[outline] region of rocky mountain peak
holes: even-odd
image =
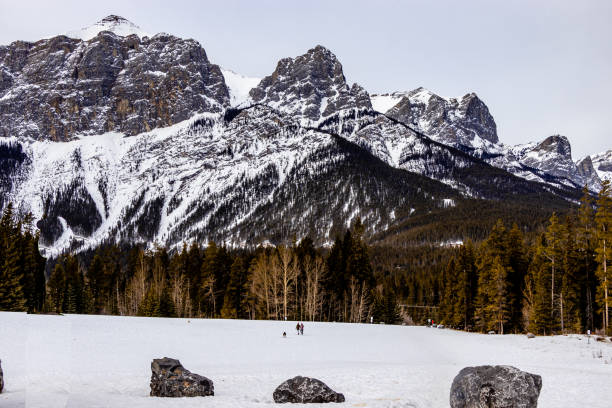
[[[551,175],[562,177],[572,180],[580,185],[584,185],[584,180],[578,175],[578,171],[575,164],[572,159],[570,143],[566,136],[556,135],[548,137],[541,142],[520,152],[519,159],[521,163],[527,166],[538,169]]]
[[[601,186],[601,181],[602,181],[594,167],[592,160],[590,156],[586,156],[586,157],[580,160],[576,163],[577,171],[584,181],[589,187],[591,189],[598,190]]]
[[[335,55],[325,47],[318,45],[304,54],[294,58],[284,58],[279,61],[275,70],[271,75],[263,78],[259,85],[250,91],[251,98],[256,102],[266,104],[287,113],[298,116],[308,121],[316,121],[342,109],[359,108],[366,108],[371,109],[371,103],[366,91],[361,87],[356,85],[349,87],[344,76],[342,66]]]
[[[459,101],[454,98],[444,98],[422,87],[420,87],[406,93],[396,93],[386,97],[386,101],[394,97],[401,97],[394,106],[389,109],[386,114],[413,127],[432,138],[443,143],[456,146],[479,146],[482,142],[474,139],[478,138],[491,143],[498,143],[498,138],[495,122],[486,105],[479,99],[475,93],[466,94]]]
[[[566,136],[558,135],[553,135],[548,137],[538,144],[532,151],[539,151],[544,152],[551,153],[562,156],[564,158],[569,158],[571,161],[571,144]]]
[[[78,135],[97,134],[113,131],[133,135],[159,127],[165,127],[187,119],[200,112],[221,112],[230,102],[228,90],[219,67],[210,63],[203,48],[195,40],[185,40],[169,35],[137,36],[129,21],[117,16],[109,16],[75,36],[59,36],[31,43],[17,42],[0,48],[0,121],[4,125],[0,129],[0,136],[12,136],[43,140],[66,141]]]

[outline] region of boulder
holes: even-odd
[[[1,359],[0,361],[0,393],[2,393],[4,385],[3,377],[3,373],[1,365]]]
[[[284,382],[276,388],[273,394],[273,398],[276,403],[314,403],[345,402],[344,394],[335,392],[320,380],[307,377],[297,376]]]
[[[527,335],[526,335],[528,339],[531,339],[537,337],[532,333],[527,333]]]
[[[542,385],[542,380],[540,376],[525,372],[510,366],[480,366],[476,367],[467,367],[460,371],[453,381],[450,396],[450,408],[506,408],[510,407],[531,408],[537,407],[537,402]]]
[[[214,388],[212,380],[197,374],[192,373],[181,365],[180,361],[175,359],[165,357],[162,359],[154,359],[151,364],[152,373],[150,387],[151,388],[150,395],[161,397],[183,397],[210,396],[214,396]]]

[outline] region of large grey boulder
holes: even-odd
[[[314,403],[345,402],[344,394],[335,392],[320,380],[307,377],[297,376],[284,382],[276,388],[273,394],[273,398],[276,403]]]
[[[511,366],[480,366],[476,367],[467,367],[460,371],[453,381],[450,394],[450,408],[528,408],[537,407],[537,402],[542,385],[542,380],[540,376],[525,372]]]
[[[212,380],[200,375],[192,373],[181,365],[180,361],[175,359],[165,357],[162,359],[154,359],[151,364],[152,373],[150,386],[151,390],[150,395],[161,397],[183,397],[210,396],[214,396],[214,388]]]
[[[0,361],[0,393],[2,393],[4,385],[3,377],[3,373],[1,365],[1,359]]]

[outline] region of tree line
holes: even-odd
[[[171,317],[190,317],[364,322],[370,319],[395,323],[399,318],[396,298],[389,294],[388,285],[377,281],[370,260],[369,249],[363,238],[364,227],[358,218],[342,237],[337,237],[330,249],[316,248],[309,238],[287,245],[260,247],[254,250],[230,249],[211,242],[205,248],[193,243],[173,253],[162,247],[156,247],[151,250],[138,246],[123,248],[116,245],[100,246],[91,253],[65,254],[55,260],[45,285],[43,272],[45,260],[38,253],[37,242],[32,246],[41,261],[38,271],[42,281],[42,291],[34,307],[25,307],[26,292],[17,289],[12,297],[2,297],[4,303],[2,309],[54,313],[81,313]],[[21,289],[31,281],[30,273],[24,271],[15,273]],[[16,218],[8,208],[3,218],[7,220]],[[7,255],[6,260],[19,258]],[[22,228],[27,236],[29,228]]]
[[[76,255],[66,254],[47,263],[48,277],[45,282],[45,259],[38,253],[38,234],[33,231],[31,214],[18,219],[9,203],[0,221],[0,309],[32,312],[83,313],[149,316],[338,321],[347,322],[425,323],[429,318],[455,328],[485,332],[511,333],[528,331],[544,334],[601,329],[609,333],[610,253],[612,205],[609,182],[605,182],[597,198],[593,198],[586,189],[576,211],[559,215],[555,213],[537,230],[515,224],[508,228],[500,219],[482,242],[469,241],[457,248],[433,244],[403,247],[366,245],[364,227],[359,219],[327,248],[316,248],[309,237],[287,245],[261,246],[253,250],[229,248],[211,242],[205,247],[193,243],[175,251],[159,247],[105,245]]]
[[[45,279],[44,272],[46,260],[40,255],[38,246],[39,236],[33,226],[33,215],[29,213],[19,219],[16,215],[12,204],[8,203],[0,220],[0,310],[15,311],[37,311],[42,310],[45,296]]]
[[[479,245],[468,242],[460,247],[440,276],[441,295],[439,317],[440,321],[450,326],[467,330],[494,331],[501,333],[529,331],[542,334],[577,332],[600,329],[605,333],[610,333],[609,313],[610,299],[610,265],[612,232],[612,202],[610,183],[606,180],[595,201],[585,187],[578,210],[561,219],[553,212],[544,231],[528,239],[516,225],[509,229],[499,220],[487,238]]]

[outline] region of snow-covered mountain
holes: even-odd
[[[556,135],[548,137],[541,142],[514,146],[508,146],[499,141],[496,124],[486,105],[473,93],[467,94],[460,98],[447,98],[439,96],[421,87],[412,91],[372,95],[372,104],[375,109],[418,130],[434,140],[455,147],[498,167],[529,180],[550,183],[554,185],[583,186],[587,183],[594,191],[601,187],[601,172],[593,168],[590,160],[573,161],[569,140],[564,136]]]
[[[150,37],[117,27],[133,27],[121,17],[109,16],[91,38],[81,39],[60,36],[32,43],[16,42],[0,48],[0,208],[12,200],[21,211],[32,211],[41,232],[41,244],[48,254],[92,247],[104,242],[143,242],[177,245],[185,241],[220,241],[233,245],[256,245],[261,242],[283,242],[309,235],[320,244],[328,243],[357,217],[362,218],[370,237],[417,220],[420,225],[466,213],[488,201],[503,201],[508,208],[528,202],[534,211],[567,206],[581,194],[565,177],[520,162],[534,151],[558,152],[548,145],[511,150],[498,143],[494,121],[485,105],[472,93],[458,100],[439,98],[422,90],[402,95],[386,115],[376,111],[383,99],[370,96],[359,84],[349,85],[334,53],[319,45],[297,57],[281,59],[273,73],[260,81],[225,70],[210,62],[200,44],[161,33]],[[440,238],[457,239],[448,228]],[[106,29],[115,22],[116,31]]]

